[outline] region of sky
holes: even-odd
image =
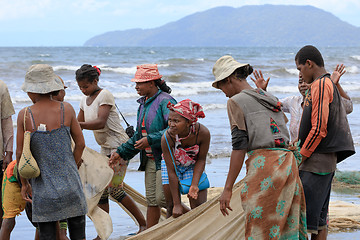
[[[129,0],[30,0],[0,0],[0,46],[82,46],[84,42],[92,37],[109,31],[124,30],[135,28],[147,29],[161,26],[169,22],[176,21],[188,15],[198,12],[204,11],[217,6],[229,6],[237,8],[246,5],[261,5],[265,4],[284,5],[310,5],[322,9],[331,13],[342,20],[360,28],[360,0],[288,0],[284,1],[278,0]]]

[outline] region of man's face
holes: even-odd
[[[299,71],[299,76],[301,76],[304,82],[308,84],[312,83],[313,82],[312,71],[311,73],[309,66],[310,68],[310,61],[308,60],[304,63],[306,64],[299,64],[297,60],[296,61],[296,66]]]

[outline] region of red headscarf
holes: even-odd
[[[197,103],[192,101],[189,99],[185,99],[174,105],[170,101],[167,106],[170,110],[174,111],[182,116],[187,119],[194,123],[199,119],[197,118],[203,118],[206,116],[205,115],[202,108],[200,104]]]

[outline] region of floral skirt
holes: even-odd
[[[248,152],[248,158],[246,162],[247,173],[244,179],[244,185],[241,191],[242,206],[243,206],[246,218],[245,225],[245,239],[250,240],[254,239],[258,240],[265,239],[307,239],[306,226],[306,207],[305,198],[302,185],[299,176],[298,164],[299,162],[292,151],[285,149],[276,148],[272,149],[260,149]]]

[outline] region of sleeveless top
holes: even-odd
[[[31,135],[31,139],[30,148],[33,155],[36,160],[41,172],[39,177],[31,179],[32,195],[33,206],[32,207],[33,215],[32,222],[45,222],[56,221],[87,214],[87,207],[82,185],[71,147],[71,142],[70,127],[64,125],[64,106],[61,102],[61,127],[50,131],[34,131]],[[28,109],[34,125],[33,130],[36,125],[30,107]]]

